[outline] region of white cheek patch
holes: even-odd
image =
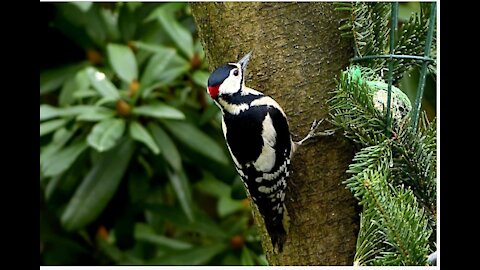
[[[242,75],[239,73],[238,77],[233,75],[233,70],[232,70],[229,75],[223,82],[220,86],[219,91],[220,94],[232,94],[237,92],[240,91],[241,87]]]

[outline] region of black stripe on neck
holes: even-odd
[[[265,95],[256,95],[250,94],[242,95],[241,90],[237,92],[229,95],[223,95],[219,97],[225,101],[230,104],[249,104],[253,101],[264,96]]]

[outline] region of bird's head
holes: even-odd
[[[236,63],[231,63],[225,64],[219,67],[213,71],[209,77],[208,82],[208,92],[211,97],[216,100],[223,95],[230,95],[235,93],[241,91],[244,84],[244,76],[247,65],[253,52],[249,52]]]

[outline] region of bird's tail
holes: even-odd
[[[277,216],[277,218],[268,222],[266,222],[266,228],[268,232],[271,239],[273,248],[279,252],[283,252],[283,247],[286,240],[286,236],[288,231],[288,222],[289,220],[287,211],[286,213],[286,208],[283,204],[284,211],[283,212],[283,216]]]

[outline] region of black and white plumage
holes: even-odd
[[[247,190],[263,218],[274,247],[281,251],[286,237],[286,231],[283,223],[286,213],[284,204],[291,157],[293,152],[293,145],[286,116],[284,112],[277,102],[270,97],[245,86],[244,73],[251,56],[250,52],[237,63],[229,63],[221,66],[212,72],[208,80],[208,92],[222,112],[222,128],[227,145],[237,170]]]

